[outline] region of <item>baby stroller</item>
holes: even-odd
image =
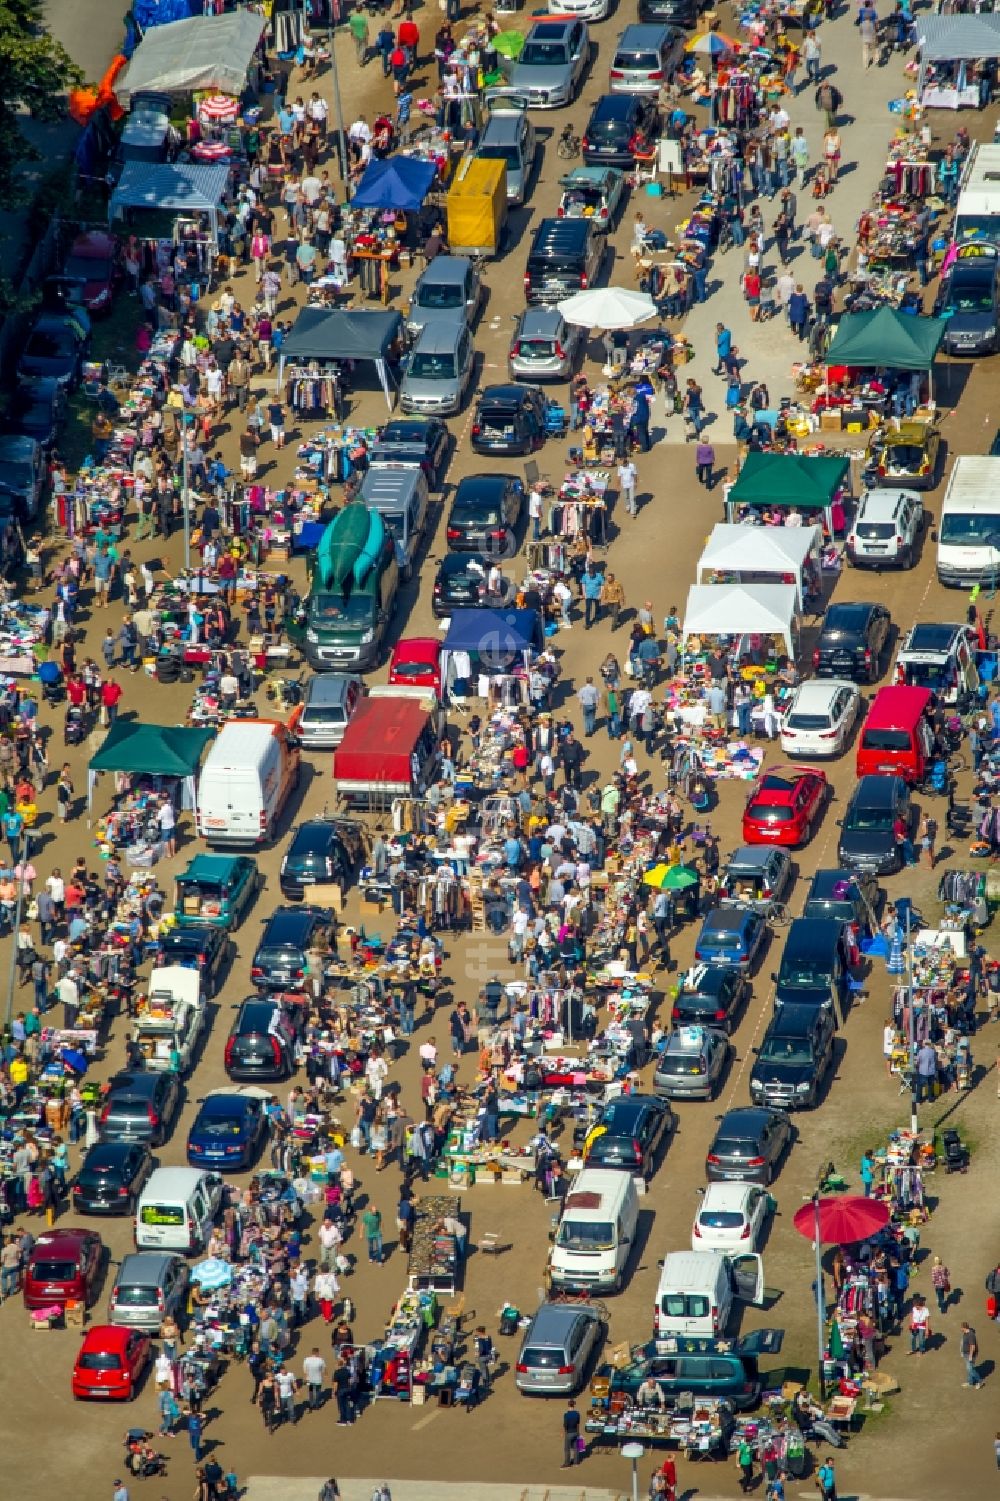
[[[64,744],[69,745],[79,745],[84,741],[86,734],[86,723],[85,714],[82,706],[75,706],[71,705],[67,710],[64,723]]]
[[[51,661],[46,661],[39,664],[38,675],[45,700],[53,705],[60,702],[63,696],[64,688],[62,671],[58,663]]]
[[[164,1456],[156,1452],[149,1441],[153,1435],[145,1430],[136,1428],[127,1430],[124,1438],[126,1467],[130,1475],[139,1478],[166,1474],[166,1461]]]

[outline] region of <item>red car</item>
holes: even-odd
[[[23,1285],[24,1304],[29,1309],[38,1309],[53,1305],[64,1305],[69,1301],[77,1301],[87,1305],[91,1304],[101,1272],[104,1256],[104,1248],[100,1236],[91,1230],[80,1227],[46,1231],[37,1237],[30,1254]]]
[[[83,283],[83,304],[91,314],[110,313],[117,274],[118,242],[114,236],[99,230],[91,230],[80,234],[73,240],[61,275]]]
[[[110,1400],[129,1401],[135,1396],[144,1369],[150,1358],[151,1349],[149,1336],[137,1330],[109,1325],[97,1325],[87,1331],[79,1348],[72,1375],[71,1388],[74,1399],[101,1398]]]
[[[433,638],[417,637],[400,639],[394,648],[390,664],[388,681],[390,685],[416,686],[430,690],[440,699],[441,693],[440,661],[442,648],[440,640]]]
[[[824,772],[811,768],[776,767],[764,772],[751,794],[743,815],[742,836],[746,844],[777,844],[788,847],[797,846],[807,840],[828,794],[828,782]]]

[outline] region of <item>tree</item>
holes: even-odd
[[[20,167],[40,156],[21,130],[19,116],[23,111],[39,119],[56,119],[63,113],[65,91],[82,81],[82,74],[60,43],[51,36],[43,21],[43,7],[39,0],[0,0],[0,207],[9,208],[23,201],[26,189]]]

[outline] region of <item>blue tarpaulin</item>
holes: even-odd
[[[374,160],[370,163],[352,200],[352,207],[402,211],[414,211],[420,208],[435,178],[436,170],[435,164],[403,156],[393,156],[383,160]]]
[[[469,609],[459,611],[452,617],[443,646],[442,659],[442,679],[451,686],[455,679],[452,657],[457,651],[470,654],[473,672],[500,673],[507,671],[528,653],[541,650],[544,642],[541,616],[538,611],[526,609]]]

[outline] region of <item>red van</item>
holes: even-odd
[[[898,685],[881,688],[874,698],[858,739],[856,762],[857,776],[876,774],[900,775],[910,786],[922,782],[933,753],[933,734],[927,715],[933,694],[926,688]]]

